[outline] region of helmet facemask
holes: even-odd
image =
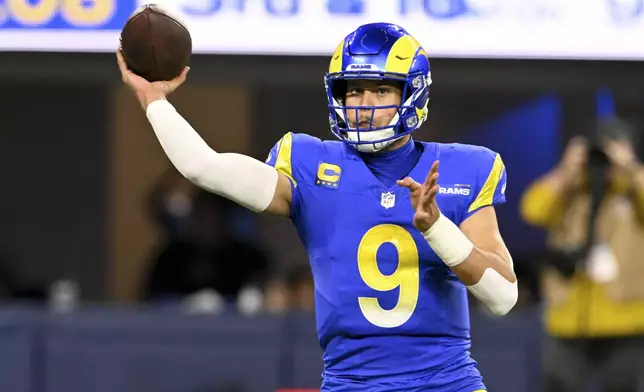
[[[407,74],[398,74],[368,71],[347,71],[328,74],[324,77],[330,114],[329,118],[331,131],[339,138],[362,152],[376,152],[385,148],[404,136],[419,128],[426,118],[429,99],[429,86],[431,82],[429,75],[418,72]],[[357,79],[377,80],[396,83],[401,89],[401,104],[381,106],[346,106],[345,102],[348,80]],[[381,109],[396,109],[396,112],[389,124],[382,126],[374,126],[373,122],[376,110]],[[350,125],[348,121],[348,112],[356,110],[356,119],[365,118],[364,112],[371,113],[368,126]]]

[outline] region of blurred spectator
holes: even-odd
[[[312,275],[309,266],[305,264],[305,266],[294,268],[288,278],[287,282],[292,294],[291,297],[290,306],[299,310],[313,312],[314,310],[314,284]]]
[[[149,202],[150,212],[152,219],[162,231],[165,240],[178,239],[186,238],[190,236],[190,219],[193,214],[194,202],[196,195],[200,189],[186,179],[173,168],[169,168],[161,177],[153,189],[151,195]]]
[[[314,287],[312,275],[308,265],[293,266],[282,279],[274,279],[267,288],[265,306],[268,311],[274,313],[281,313],[290,310],[310,312],[314,312]]]
[[[214,310],[222,303],[236,302],[240,293],[244,293],[243,302],[238,305],[242,311],[249,312],[258,310],[256,304],[262,302],[260,298],[268,269],[268,259],[263,249],[259,247],[252,233],[254,227],[253,216],[227,200],[211,193],[199,189],[177,174],[169,173],[162,178],[152,197],[152,210],[156,220],[163,229],[164,237],[160,250],[153,256],[151,273],[146,284],[147,296],[149,300],[168,298],[188,300],[188,306],[206,311]]]
[[[601,119],[587,138],[576,137],[569,142],[559,164],[528,188],[522,199],[521,212],[525,221],[548,230],[548,250],[542,275],[542,291],[545,302],[545,328],[549,338],[543,353],[545,390],[554,392],[583,391],[594,372],[600,377],[601,391],[635,391],[644,379],[644,256],[644,167],[636,158],[633,147],[634,129],[619,118]]]

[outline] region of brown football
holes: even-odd
[[[150,82],[171,80],[180,75],[183,69],[188,65],[192,51],[192,42],[190,33],[184,24],[166,10],[154,4],[148,4],[136,11],[127,21],[120,35],[121,52],[130,70],[136,74],[141,76]]]

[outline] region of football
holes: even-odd
[[[183,69],[188,66],[192,50],[192,42],[190,33],[185,25],[168,11],[157,5],[149,4],[140,8],[130,16],[121,32],[120,39],[120,49],[129,69],[134,73],[151,82],[158,81],[169,81],[180,75]]]

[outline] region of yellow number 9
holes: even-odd
[[[383,309],[380,305],[377,298],[369,297],[358,297],[360,309],[367,320],[374,325],[385,328],[394,328],[402,325],[410,319],[417,305],[419,290],[419,260],[418,251],[414,239],[408,231],[398,225],[384,224],[373,227],[366,233],[359,244],[357,258],[360,275],[364,282],[371,288],[377,291],[384,292],[399,288],[399,296],[396,306],[389,310]],[[377,256],[378,249],[385,243],[392,243],[398,251],[398,267],[391,275],[384,275],[378,267]]]
[[[19,24],[26,25],[42,25],[54,18],[60,3],[60,10],[62,18],[68,23],[75,26],[97,26],[105,23],[112,17],[116,9],[116,0],[40,0],[34,3],[27,0],[7,0],[7,5],[10,13]]]

